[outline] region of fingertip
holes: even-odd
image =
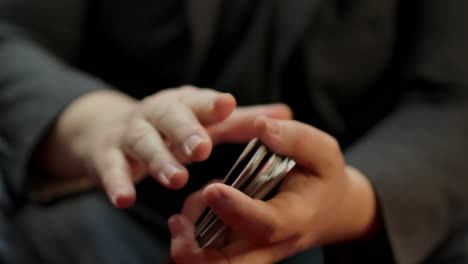
[[[172,238],[174,239],[178,237],[181,233],[182,228],[181,221],[181,216],[177,214],[172,216],[168,219],[168,224],[171,235]]]
[[[273,136],[277,136],[281,133],[280,128],[279,120],[274,119],[266,116],[259,116],[254,122],[254,127],[256,128],[259,135],[261,139],[267,139]]]
[[[129,167],[121,151],[117,149],[112,149],[106,154],[100,157],[106,159],[105,162],[99,163],[100,166],[98,166],[100,175],[98,177],[103,188],[112,204],[117,208],[128,208],[132,206],[136,199],[136,192],[132,180]],[[103,166],[104,163],[108,166]]]
[[[195,232],[193,224],[190,223],[189,219],[179,214],[171,216],[168,222],[169,228],[171,235],[171,247],[170,252],[173,260],[178,263],[199,263],[201,262],[195,261],[195,257],[199,256],[198,251],[200,249],[198,244],[195,238]]]
[[[233,112],[236,109],[237,103],[233,95],[227,93],[223,93],[216,96],[212,103],[206,116],[200,121],[204,125],[211,125],[222,121],[229,117]]]
[[[186,168],[182,166],[174,164],[169,163],[162,167],[162,171],[154,172],[153,177],[161,184],[167,188],[172,190],[176,190],[181,188],[185,186],[188,181],[188,172]]]
[[[268,116],[262,115],[258,117],[257,117],[254,122],[254,127],[261,132],[265,130],[267,127],[268,119],[270,118],[266,117]]]
[[[196,143],[196,144],[191,150],[189,154],[189,157],[191,161],[200,162],[198,161],[203,161],[207,159],[211,153],[212,149],[212,145],[213,145],[211,140],[205,138]]]
[[[194,227],[188,218],[180,214],[175,214],[169,218],[168,222],[169,228],[171,235],[173,241],[179,238],[183,238],[179,246],[183,246],[186,249],[195,248],[199,247],[195,239]]]
[[[215,112],[218,113],[221,120],[225,118],[231,114],[232,112],[236,108],[237,104],[235,97],[232,94],[228,93],[223,93],[219,95],[218,95],[215,100],[212,107]]]
[[[281,103],[277,103],[279,104],[274,104],[273,106],[275,109],[274,114],[273,112],[271,116],[277,119],[286,119],[284,120],[293,119],[293,118],[294,115],[292,110],[288,105]]]
[[[210,184],[203,189],[203,197],[208,205],[213,208],[222,208],[226,202],[227,196],[223,190],[223,185],[225,184],[217,183],[212,183],[214,184]]]
[[[174,190],[180,189],[184,187],[188,181],[188,172],[185,168],[185,170],[179,173],[174,175],[171,179],[169,184],[167,187]]]
[[[122,209],[126,209],[132,207],[136,200],[136,193],[134,189],[132,190],[122,191],[118,191],[112,194],[111,193],[110,199],[113,205],[117,208]]]

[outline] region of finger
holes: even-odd
[[[133,205],[136,198],[136,194],[131,177],[129,168],[123,153],[118,149],[111,149],[96,156],[96,166],[100,181],[110,200],[115,207],[120,208],[127,208]]]
[[[286,232],[284,232],[283,214],[287,214],[289,211],[280,211],[271,204],[258,200],[252,199],[238,190],[223,184],[213,184],[206,187],[203,193],[204,198],[206,202],[223,222],[232,229],[253,240],[264,243],[271,243],[285,239]]]
[[[221,182],[221,180],[217,179],[211,181],[206,185],[198,191],[195,192],[188,196],[185,200],[180,214],[185,216],[189,219],[190,219],[192,223],[195,223],[203,211],[207,206],[204,200],[202,190],[211,184]]]
[[[171,256],[174,262],[180,264],[208,264],[206,263],[215,264],[225,264],[229,263],[223,258],[225,257],[214,249],[201,249],[196,241],[194,233],[195,232],[193,224],[191,224],[189,219],[181,215],[174,215],[169,220],[169,228],[171,232]]]
[[[287,105],[281,104],[273,104],[271,105],[266,105],[247,107],[239,107],[224,121],[211,126],[207,130],[212,139],[214,144],[221,142],[225,142],[240,143],[248,141],[257,136],[257,131],[254,126],[254,122],[258,116],[266,116],[277,119],[292,119],[292,111]]]
[[[338,142],[333,137],[318,129],[300,122],[291,120],[276,120],[264,116],[256,118],[255,127],[257,128],[260,140],[272,151],[282,155],[287,156],[293,159],[300,165],[308,169],[312,169],[319,175],[323,176],[330,175],[330,172],[335,171],[337,172],[343,170],[344,162]]]
[[[200,249],[194,234],[194,228],[189,219],[181,215],[174,215],[169,220],[169,226],[171,233],[171,256],[174,263],[185,264],[185,263],[196,264],[200,263],[207,264],[249,263],[274,263],[299,251],[295,243],[295,239],[290,239],[266,245],[257,244],[252,242],[248,242],[243,240],[233,243],[222,249],[223,253],[213,248],[208,248]]]
[[[206,204],[203,199],[202,191],[201,190],[192,194],[185,199],[184,204],[180,213],[180,214],[185,216],[191,220],[194,223],[206,206]]]
[[[199,254],[196,253],[199,248],[198,244],[192,234],[194,233],[194,228],[180,215],[175,215],[170,218],[168,222],[171,235],[171,255],[173,260],[177,263],[189,263],[190,260],[196,262],[199,258]]]
[[[140,160],[147,165],[149,173],[159,182],[164,186],[171,189],[177,189],[183,187],[186,183],[188,179],[188,173],[186,169],[177,162],[177,161],[168,150],[163,140],[157,131],[144,119],[137,118],[131,122],[130,127],[124,137],[122,144],[122,148],[130,155],[136,159]]]
[[[150,97],[142,102],[145,116],[155,128],[163,134],[172,144],[177,146],[181,151],[186,157],[189,161],[201,161],[206,159],[211,152],[212,145],[211,140],[205,130],[204,126],[218,122],[225,119],[235,109],[236,103],[234,97],[229,94],[222,94],[213,90],[205,89],[200,89],[190,86],[186,86],[178,89],[173,89],[158,96]]]
[[[184,91],[178,94],[179,101],[190,108],[203,126],[208,126],[223,120],[229,116],[235,109],[237,104],[235,99],[230,93],[223,93],[210,89],[202,89],[191,86],[185,86],[181,88]]]
[[[206,159],[210,154],[212,147],[212,142],[205,130],[195,115],[189,107],[177,101],[169,101],[165,102],[160,102],[159,107],[155,108],[151,114],[147,114],[146,118],[156,130],[163,134],[171,144],[177,147],[185,156],[190,161],[201,161]]]

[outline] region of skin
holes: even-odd
[[[149,175],[169,189],[178,189],[185,185],[189,176],[185,165],[207,159],[211,152],[213,145],[222,142],[246,142],[255,136],[254,120],[261,114],[280,119],[290,119],[292,114],[286,105],[267,105],[251,107],[236,107],[236,101],[232,95],[185,85],[179,88],[167,89],[149,96],[139,101],[119,92],[107,90],[94,92],[84,95],[68,106],[59,117],[51,131],[39,148],[37,157],[46,172],[54,177],[69,179],[84,177],[92,178],[107,194],[111,202],[118,208],[126,208],[132,206],[136,198],[134,184]]]
[[[242,193],[226,185],[214,183],[191,195],[186,201],[181,213],[170,218],[169,225],[172,234],[171,251],[171,261],[177,263],[233,264],[238,263],[274,263],[291,255],[312,247],[343,241],[360,239],[371,235],[379,228],[380,224],[375,194],[371,185],[365,176],[357,170],[345,164],[339,145],[333,137],[311,126],[291,120],[276,120],[260,116],[255,122],[256,132],[264,144],[273,151],[292,158],[297,162],[296,166],[284,179],[276,196],[268,201],[253,200]],[[233,230],[222,247],[201,249],[194,237],[194,223],[204,206],[210,206],[222,221]]]
[[[192,87],[180,87],[159,92],[139,101],[115,91],[99,91],[82,96],[64,110],[37,153],[44,170],[55,177],[66,178],[90,177],[105,190],[115,207],[124,208],[131,206],[136,198],[134,183],[149,175],[168,188],[178,189],[187,183],[188,173],[185,167],[188,163],[205,160],[210,154],[213,145],[222,142],[245,142],[258,136],[271,150],[294,159],[298,165],[284,180],[278,194],[272,199],[266,202],[251,199],[229,187],[218,183],[212,184],[188,198],[181,213],[168,220],[172,235],[171,257],[177,263],[272,263],[310,247],[341,241],[357,239],[371,234],[379,225],[375,194],[366,177],[356,170],[346,166],[338,144],[331,136],[310,126],[291,120],[291,110],[283,105],[273,105],[237,108],[233,95]],[[210,206],[215,212],[233,231],[223,247],[216,249],[200,249],[193,236],[194,222],[204,206]]]

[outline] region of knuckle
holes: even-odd
[[[159,172],[163,170],[164,164],[166,164],[170,162],[170,161],[162,152],[158,151],[154,152],[150,160],[149,161],[148,167],[150,171],[150,172],[154,174]]]
[[[165,113],[165,110],[170,108],[176,101],[175,93],[174,89],[167,89],[169,90],[164,90],[152,95],[146,97],[142,99],[138,105],[137,111],[145,116],[153,117],[152,116],[161,112]]]
[[[271,244],[275,243],[278,239],[277,238],[278,236],[275,230],[268,228],[266,228],[262,230],[259,237],[263,243],[267,244]]]
[[[178,244],[174,245],[171,255],[173,259],[176,263],[188,263],[187,260],[188,259],[193,259],[192,253],[193,252],[186,250],[190,248],[190,244],[188,242],[184,241],[177,241],[177,243]]]
[[[157,153],[155,157],[154,155],[151,160],[148,163],[148,169],[150,174],[156,174],[160,172],[162,170],[163,162],[161,162],[161,158],[159,154],[158,156]]]
[[[203,130],[197,123],[198,122],[181,122],[178,126],[178,131],[179,131],[178,135],[184,139],[185,139],[185,137],[195,134],[197,134],[204,135]]]
[[[160,105],[166,101],[167,101],[167,98],[171,91],[169,90],[164,90],[157,93],[147,96],[142,99],[138,105],[140,110],[144,111],[147,110],[152,110],[155,106]]]
[[[125,148],[129,150],[134,152],[138,152],[139,148],[146,138],[151,132],[151,128],[147,125],[141,120],[135,120],[130,123],[130,126],[126,132],[124,136],[124,144]]]
[[[130,126],[125,135],[127,141],[131,143],[141,140],[143,138],[148,135],[149,131],[149,130],[148,126],[144,124],[144,123],[137,120],[138,121],[133,121]]]
[[[158,98],[160,94],[152,94],[154,95],[145,96],[145,97],[141,99],[140,103],[137,105],[142,106],[146,106],[152,104],[153,101],[157,100],[157,98]]]
[[[96,169],[101,173],[105,170],[108,170],[114,167],[114,165],[107,153],[95,153],[92,158],[94,161],[96,165]]]
[[[158,125],[167,123],[171,121],[172,118],[173,120],[173,115],[171,115],[171,107],[167,106],[168,107],[161,107],[154,111],[150,114],[149,113],[148,118],[151,123],[156,126]]]
[[[153,124],[157,124],[163,122],[167,118],[171,117],[171,113],[173,106],[173,100],[166,98],[158,98],[151,101],[145,105],[142,105],[142,113],[147,120]]]
[[[105,175],[107,170],[112,167],[113,167],[113,165],[107,158],[103,158],[103,155],[101,155],[97,153],[93,154],[91,158],[93,163],[89,166],[85,167],[85,172],[86,174],[89,178],[97,180],[101,178]]]
[[[109,168],[111,168],[115,167],[115,163],[113,159],[111,158],[113,149],[109,148],[101,148],[101,146],[97,145],[93,146],[92,147],[92,151],[90,155],[91,164],[87,165],[87,169],[91,171],[95,171],[101,174],[105,171],[109,170]]]
[[[338,141],[332,136],[328,134],[324,134],[324,138],[323,140],[325,144],[325,145],[329,150],[334,152],[339,151],[340,147]]]
[[[280,240],[281,238],[281,229],[279,225],[275,224],[271,224],[269,225],[265,225],[264,227],[260,228],[257,235],[260,242],[267,244],[272,244]]]
[[[328,154],[324,156],[325,165],[332,167],[332,166],[341,165],[344,161],[341,149],[339,143],[336,138],[332,137],[331,135],[325,134],[324,134],[323,138],[324,150],[325,148]]]
[[[220,94],[220,92],[209,88],[199,88],[200,91],[207,94],[214,95]]]
[[[168,91],[164,91],[157,95],[159,96],[154,96],[146,100],[148,101],[142,101],[140,107],[140,115],[148,120],[151,124],[157,124],[162,119],[163,121],[165,117],[169,115],[174,108],[174,99],[170,97]]]
[[[195,90],[199,90],[199,88],[195,86],[191,85],[183,85],[179,87],[178,90],[183,93],[197,91]]]

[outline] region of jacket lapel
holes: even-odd
[[[189,73],[189,81],[193,82],[200,70],[212,42],[216,27],[216,22],[220,8],[221,0],[186,0],[187,6],[187,11],[189,19],[189,26],[191,30],[192,43],[191,62]]]

